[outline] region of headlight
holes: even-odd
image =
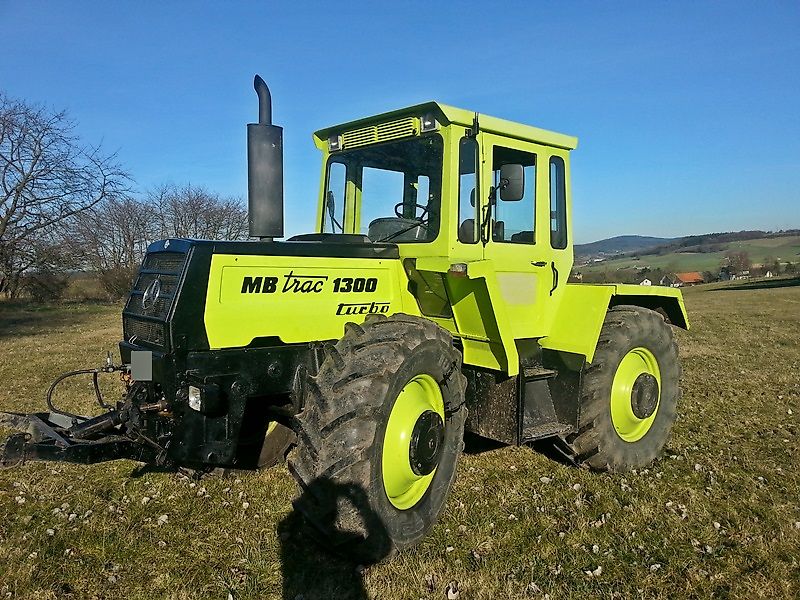
[[[211,383],[198,386],[189,385],[188,390],[188,403],[190,408],[207,415],[214,415],[223,412],[224,405],[223,403],[219,385]]]
[[[197,387],[193,386],[189,386],[188,391],[188,401],[190,408],[197,411],[201,411],[202,406],[201,397],[201,390]]]

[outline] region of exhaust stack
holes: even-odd
[[[272,124],[272,110],[271,95],[267,85],[258,74],[254,80],[254,87],[259,99],[259,119],[257,124],[247,124],[248,189],[249,235],[270,242],[274,237],[284,237],[283,216],[283,159],[282,128]]]

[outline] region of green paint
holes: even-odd
[[[412,432],[419,417],[426,411],[434,411],[445,421],[443,397],[438,383],[429,375],[423,374],[412,378],[404,387],[395,401],[391,411],[384,438],[382,456],[382,471],[384,487],[389,501],[400,510],[410,509],[420,501],[428,489],[436,471],[422,476],[415,474],[410,464],[409,453]]]
[[[479,129],[474,131],[476,113],[436,103],[426,103],[316,131],[313,140],[322,153],[322,177],[317,205],[317,231],[322,232],[326,193],[326,167],[329,158],[351,152],[345,184],[337,189],[337,206],[342,208],[344,233],[358,234],[371,212],[361,204],[376,197],[363,193],[365,169],[379,166],[404,183],[403,192],[388,205],[415,197],[407,185],[419,186],[420,172],[403,172],[418,168],[409,139],[438,135],[442,148],[441,166],[425,172],[437,181],[427,189],[439,191],[436,238],[423,242],[405,241],[398,243],[400,260],[245,255],[215,255],[212,261],[205,311],[205,327],[213,349],[245,346],[257,337],[276,337],[288,344],[341,338],[346,321],[362,322],[364,313],[338,314],[340,302],[386,302],[386,314],[402,312],[423,316],[416,299],[421,294],[437,294],[438,301],[451,304],[452,315],[430,317],[460,340],[464,363],[516,376],[519,371],[517,339],[539,339],[544,348],[575,353],[591,361],[608,306],[625,303],[663,310],[675,326],[689,327],[680,292],[669,288],[615,285],[603,286],[565,284],[573,264],[571,223],[570,151],[578,145],[574,137],[479,114]],[[495,180],[496,156],[534,155],[531,189],[535,198],[529,239],[512,243],[495,240],[492,231],[500,231],[495,219],[485,219],[503,200],[491,200],[491,186]],[[282,282],[289,271],[328,277],[317,294],[240,294],[241,275],[275,277]],[[551,247],[550,162],[553,158],[564,161],[567,248]],[[368,276],[378,281],[377,291],[355,297],[336,293],[331,283],[338,278]],[[459,239],[458,230],[464,219],[475,217],[489,235],[472,243]],[[407,273],[409,267],[445,283],[436,291],[409,284]],[[460,154],[461,143],[468,135],[477,141],[474,161]],[[470,208],[463,208],[462,185],[474,191]],[[436,119],[436,130],[421,132],[421,125],[431,114]],[[328,137],[339,136],[343,150],[329,152]]]
[[[618,366],[613,381],[610,398],[610,412],[615,429],[620,438],[627,442],[632,443],[641,439],[650,429],[657,416],[660,402],[661,378],[657,360],[651,351],[643,347],[638,347],[629,351],[623,358]],[[655,409],[649,417],[641,419],[634,414],[631,404],[631,395],[634,383],[641,374],[650,374],[658,381],[659,399]]]

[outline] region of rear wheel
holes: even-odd
[[[636,306],[617,306],[608,311],[600,336],[593,362],[584,370],[580,403],[579,430],[568,439],[579,461],[597,470],[623,471],[647,465],[657,457],[666,442],[675,419],[679,395],[680,366],[677,347],[670,327],[659,313]]]
[[[304,411],[298,416],[298,444],[289,459],[289,468],[302,489],[295,506],[312,526],[324,544],[369,564],[418,542],[437,520],[455,476],[457,460],[463,447],[465,377],[461,374],[461,357],[447,331],[427,320],[399,313],[390,317],[371,317],[363,325],[347,324],[344,337],[331,347],[316,377],[309,379]]]

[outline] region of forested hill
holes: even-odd
[[[678,238],[665,238],[634,235],[622,235],[585,244],[576,244],[574,247],[575,254],[581,256],[587,256],[601,254],[615,254],[636,251],[668,244]]]
[[[662,254],[673,252],[711,252],[722,249],[725,245],[731,242],[800,235],[800,228],[776,232],[767,232],[759,230],[748,230],[736,232],[722,232],[688,236],[676,238],[663,238],[646,236],[630,235],[618,236],[586,244],[575,244],[575,255],[582,257],[605,255],[617,255],[621,256],[635,254],[641,255]]]

